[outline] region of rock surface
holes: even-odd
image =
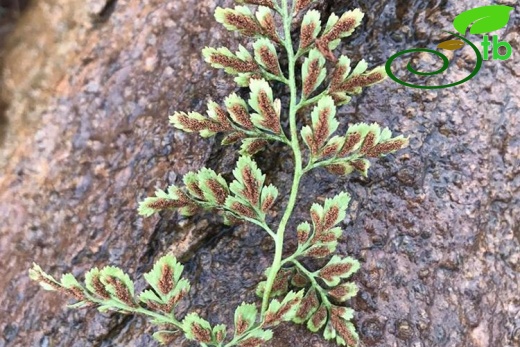
[[[199,51],[205,46],[237,45],[237,40],[214,22],[212,14],[216,6],[231,2],[212,0],[159,1],[147,0],[92,1],[46,0],[30,6],[7,43],[1,82],[9,125],[0,153],[0,257],[2,281],[0,285],[0,346],[153,346],[150,327],[144,318],[66,309],[62,297],[43,291],[28,279],[27,270],[34,260],[53,275],[71,271],[79,276],[92,266],[116,265],[126,269],[142,288],[142,274],[148,271],[154,259],[170,250],[182,258],[193,287],[190,300],[182,310],[196,310],[213,322],[231,323],[234,307],[244,301],[254,301],[257,278],[271,261],[274,247],[266,234],[251,226],[223,227],[218,217],[207,214],[184,220],[174,213],[146,219],[136,216],[136,203],[159,187],[178,182],[184,173],[207,165],[229,176],[236,156],[233,150],[172,129],[166,116],[174,110],[203,110],[208,97],[220,101],[236,87],[229,78],[203,64]],[[353,197],[339,253],[358,257],[364,264],[355,279],[360,285],[360,295],[351,303],[357,312],[355,321],[365,346],[387,346],[512,347],[520,345],[520,154],[519,35],[520,15],[516,9],[507,28],[497,33],[513,46],[514,56],[506,61],[486,61],[478,76],[459,87],[437,91],[414,90],[389,81],[368,89],[340,112],[341,122],[377,122],[411,138],[409,149],[374,163],[368,178],[339,178],[318,170],[303,180],[301,198],[293,221],[307,219],[312,197],[324,198],[346,189]],[[341,49],[355,61],[364,56],[371,66],[382,64],[394,53],[404,49],[435,46],[442,38],[441,30],[451,30],[454,15],[485,3],[477,0],[462,2],[438,0],[362,2],[340,0],[315,4],[325,15],[359,7],[367,14],[363,25]],[[275,146],[258,156],[258,163],[285,197],[291,177],[291,155],[286,148]],[[270,346],[332,346],[299,326],[285,325],[278,329]],[[452,78],[467,76],[475,61],[465,50],[453,62]],[[395,62],[395,70],[404,71],[407,60]],[[181,339],[174,345],[193,346]]]

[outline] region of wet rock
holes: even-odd
[[[171,250],[186,263],[186,274],[193,284],[190,300],[184,303],[180,311],[197,311],[214,323],[231,323],[234,307],[243,301],[256,302],[255,285],[275,251],[270,238],[253,226],[223,227],[219,218],[205,213],[186,220],[172,212],[145,220],[136,215],[137,202],[157,188],[180,182],[184,173],[207,165],[229,175],[237,154],[232,150],[170,128],[167,117],[173,110],[203,110],[206,99],[221,100],[235,88],[230,78],[204,65],[199,52],[205,45],[237,45],[235,38],[217,25],[211,16],[216,6],[232,1],[178,1],[128,0],[91,2],[51,0],[29,9],[9,43],[2,74],[2,90],[6,95],[9,126],[0,155],[0,214],[5,217],[0,226],[0,249],[3,280],[0,284],[1,315],[0,346],[153,346],[150,327],[142,317],[67,310],[61,297],[43,291],[28,280],[26,271],[34,260],[54,275],[69,271],[82,275],[90,267],[111,264],[125,268],[142,288],[142,276],[160,254]],[[512,59],[505,61],[487,61],[477,77],[453,89],[426,92],[404,87],[391,81],[368,89],[338,113],[343,127],[352,122],[377,122],[411,138],[409,149],[373,164],[368,179],[336,177],[319,170],[304,179],[294,221],[308,219],[308,210],[315,197],[327,198],[344,189],[353,196],[339,253],[360,258],[364,263],[356,278],[361,294],[351,302],[356,311],[355,321],[365,346],[495,346],[514,347],[518,342],[520,223],[520,140],[518,80],[511,77],[519,63]],[[408,2],[389,0],[370,4],[359,1],[319,1],[314,5],[325,14],[360,7],[367,15],[362,26],[340,50],[356,61],[365,56],[370,66],[381,64],[399,50],[436,45],[443,38],[441,30],[451,30],[454,15],[480,3],[476,1],[465,2],[428,0]],[[291,174],[290,151],[275,145],[257,158],[261,167],[286,197]],[[334,346],[299,326],[288,324],[279,327],[270,346]],[[466,77],[473,62],[463,54],[447,79]],[[91,13],[101,13],[109,2],[111,10],[102,22],[93,22]],[[509,28],[519,27],[518,11],[513,12]],[[396,61],[394,68],[404,72],[407,59]],[[518,35],[509,34],[513,48],[518,46]],[[431,67],[426,59],[417,62],[421,68]],[[193,346],[181,338],[173,345]]]
[[[399,320],[396,324],[396,335],[399,339],[404,340],[410,340],[414,334],[414,332],[413,327],[412,327],[410,322],[406,320]]]
[[[376,318],[372,318],[374,319],[369,319],[365,321],[361,324],[361,332],[364,337],[366,342],[375,343],[380,342],[383,336],[384,336],[385,324],[381,322]]]

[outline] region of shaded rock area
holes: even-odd
[[[55,276],[70,271],[79,276],[93,266],[115,265],[126,269],[142,289],[142,277],[157,257],[171,250],[186,263],[186,274],[193,284],[190,300],[182,305],[181,311],[194,310],[214,323],[231,323],[234,308],[243,301],[255,301],[255,287],[264,268],[269,265],[275,249],[267,234],[250,225],[224,227],[218,217],[206,213],[186,220],[173,213],[146,219],[136,215],[137,203],[157,188],[180,182],[184,173],[207,165],[229,177],[237,155],[232,149],[171,129],[167,115],[174,110],[203,110],[208,98],[220,101],[236,88],[231,79],[205,65],[199,53],[204,46],[238,46],[238,40],[215,23],[212,14],[216,6],[229,5],[231,1],[203,0],[167,1],[141,0],[94,1],[46,0],[30,5],[5,43],[0,83],[8,125],[0,152],[0,276],[0,346],[152,346],[151,329],[145,318],[67,309],[61,296],[45,292],[28,279],[27,270],[34,260]],[[357,257],[364,265],[355,277],[361,292],[351,303],[357,312],[355,321],[365,346],[513,347],[520,345],[520,101],[519,12],[516,8],[507,28],[496,33],[513,46],[513,57],[506,61],[486,61],[477,77],[455,88],[436,91],[413,90],[390,81],[368,89],[339,112],[343,128],[350,122],[377,122],[411,138],[409,149],[374,163],[368,178],[340,178],[318,170],[304,179],[293,223],[307,219],[311,203],[346,189],[353,197],[338,253]],[[342,52],[356,62],[363,57],[373,66],[383,64],[394,52],[417,47],[432,47],[444,39],[441,30],[451,30],[454,16],[467,9],[489,3],[484,1],[396,0],[373,2],[343,1],[319,1],[314,5],[326,15],[360,7],[367,15],[361,28],[343,45]],[[282,197],[287,195],[292,169],[289,149],[274,145],[256,158],[270,181],[281,189]],[[269,346],[334,346],[301,327],[287,324],[279,328]],[[453,57],[448,80],[466,76],[475,64],[469,51],[464,50]],[[407,59],[396,61],[394,69],[405,72]],[[416,64],[430,66],[429,58],[424,56]],[[180,338],[174,346],[194,346]],[[292,238],[287,243],[288,253],[295,246]]]
[[[18,0],[0,0],[0,72],[2,69],[4,52],[3,47],[6,41],[14,30],[18,19],[20,18],[21,14],[26,7],[28,2],[27,0],[20,1]],[[3,100],[2,89],[0,89],[0,148],[4,140],[8,122],[7,118],[5,115],[6,104]]]

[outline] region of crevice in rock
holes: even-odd
[[[0,0],[0,15],[14,16],[16,17],[17,16],[26,8],[30,1],[28,0]]]
[[[111,341],[116,338],[122,335],[122,333],[132,322],[136,317],[136,315],[119,315],[114,314],[114,319],[111,319],[111,325],[109,329],[105,334],[99,335],[96,338],[96,343],[92,345],[98,347],[106,346],[106,341]]]
[[[3,81],[2,83],[3,69],[4,47],[15,27],[16,23],[20,17],[21,13],[26,9],[29,4],[30,0],[0,0],[0,148],[3,146],[5,139],[9,123],[8,118],[6,113],[9,107],[9,101],[3,91]]]
[[[94,14],[92,14],[93,22],[98,24],[106,22],[110,17],[115,10],[117,2],[117,0],[106,0],[105,4],[101,7],[100,11]]]
[[[8,125],[8,119],[5,113],[7,106],[5,102],[3,102],[0,98],[0,148],[2,147],[4,143]]]

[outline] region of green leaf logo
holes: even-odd
[[[479,34],[488,33],[502,28],[506,26],[510,17],[510,13],[513,9],[513,7],[498,5],[492,5],[475,8],[464,12],[455,18],[453,23],[456,30],[463,35],[464,35],[468,27],[473,24],[470,29],[470,34]]]

